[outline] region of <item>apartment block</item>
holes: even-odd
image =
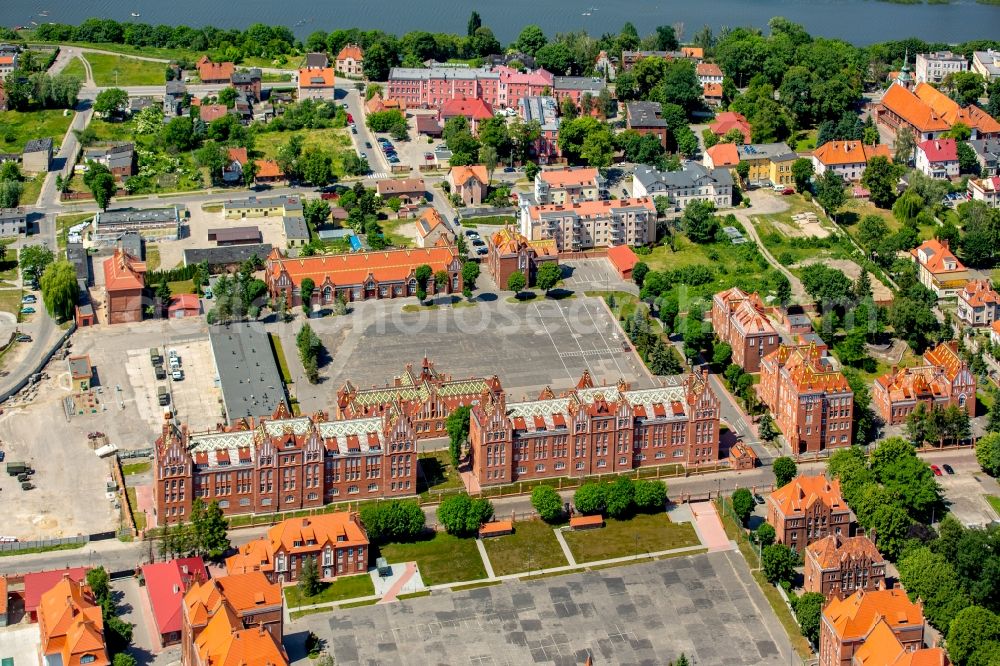
[[[595,247],[611,247],[624,244],[633,246],[649,244],[655,240],[657,211],[650,196],[617,200],[584,201],[575,203],[527,206],[521,208],[520,217],[521,233],[530,240],[541,240],[554,239],[559,252],[584,250]]]

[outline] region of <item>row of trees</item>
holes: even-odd
[[[5,77],[4,84],[8,108],[19,111],[38,109],[71,109],[76,106],[82,83],[80,79],[71,75],[59,74],[52,76],[43,72],[29,73],[20,69]]]
[[[160,530],[159,541],[160,556],[164,558],[197,554],[216,561],[230,549],[230,543],[227,533],[229,523],[219,506],[218,502],[214,500],[207,504],[200,498],[196,498],[193,503],[189,522],[184,522],[173,525],[167,524]]]
[[[266,284],[254,274],[263,267],[263,260],[256,254],[249,259],[243,262],[237,272],[232,275],[225,274],[220,276],[213,286],[213,306],[205,316],[210,324],[255,319],[259,316],[267,290]],[[195,279],[201,279],[203,284],[206,277],[204,271],[195,269]]]
[[[623,475],[609,482],[586,482],[575,491],[573,501],[576,510],[585,515],[605,513],[612,518],[626,518],[637,512],[653,513],[664,509],[666,501],[666,485],[659,480],[632,479]]]
[[[296,345],[307,380],[312,384],[319,384],[319,365],[324,348],[321,340],[308,323],[304,323],[296,336]],[[306,285],[302,284],[303,293]],[[302,283],[309,279],[307,277]]]

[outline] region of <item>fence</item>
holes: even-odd
[[[77,327],[75,322],[71,322],[70,326],[47,352],[41,354],[38,361],[30,372],[23,377],[12,387],[0,392],[0,404],[18,392],[27,385],[32,376],[40,372],[69,337],[75,331]]]
[[[136,524],[132,506],[122,467],[121,458],[116,454],[112,464],[112,475],[120,491],[122,511],[125,517],[126,525],[131,531],[130,535],[135,536],[140,533]]]
[[[147,448],[130,450],[120,450],[117,452],[119,458],[124,458],[128,459],[135,458],[152,458],[154,450],[151,446]]]
[[[57,548],[62,546],[75,545],[83,545],[89,542],[89,537],[86,535],[78,535],[80,536],[30,541],[23,541],[7,543],[0,543],[0,551],[5,552],[15,552]]]

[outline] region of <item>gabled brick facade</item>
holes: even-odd
[[[923,405],[927,411],[955,406],[967,412],[971,419],[975,414],[976,379],[958,353],[957,343],[945,342],[925,352],[923,357],[924,363],[915,367],[900,369],[894,367],[892,371],[876,379],[873,384],[872,398],[875,409],[887,425],[897,425],[906,423],[907,418],[919,405]]]
[[[852,520],[851,510],[841,496],[839,479],[829,480],[823,476],[799,476],[770,495],[767,501],[767,521],[775,530],[777,543],[784,544],[800,552],[808,545],[830,535],[849,537]]]
[[[780,336],[767,316],[764,305],[757,293],[748,294],[737,287],[714,294],[711,315],[713,329],[720,340],[729,344],[733,352],[732,361],[749,373],[760,372],[761,359],[777,349],[781,342]]]

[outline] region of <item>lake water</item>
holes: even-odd
[[[842,38],[859,45],[912,36],[931,41],[956,42],[1000,37],[1000,6],[982,5],[966,0],[948,5],[903,5],[867,0],[702,0],[505,0],[489,3],[461,0],[4,0],[0,2],[0,24],[11,26],[48,21],[77,24],[90,16],[128,21],[132,12],[140,13],[142,22],[243,28],[254,22],[287,25],[303,38],[313,31],[352,27],[379,29],[399,34],[416,29],[446,32],[464,32],[470,11],[476,9],[502,42],[513,41],[524,24],[537,23],[549,34],[584,29],[593,35],[618,31],[624,22],[632,21],[643,35],[652,32],[656,25],[682,23],[685,37],[707,24],[712,27],[754,25],[764,28],[770,17],[779,15],[801,24],[813,35]],[[39,12],[48,10],[48,18],[40,17]]]

